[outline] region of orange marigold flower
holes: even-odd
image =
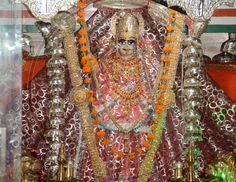
[[[171,17],[170,16],[169,20],[172,24],[175,20],[175,18]]]
[[[142,147],[149,148],[151,146],[149,142],[145,140],[144,140],[142,144],[144,146]]]
[[[165,93],[164,95],[163,93],[159,95],[159,99],[163,99],[165,95]]]
[[[109,139],[105,139],[102,141],[102,145],[108,145],[110,141]]]
[[[80,48],[81,53],[82,52],[84,52],[88,51],[88,47],[84,46]]]
[[[156,125],[152,125],[151,128],[151,130],[154,130],[158,127]]]
[[[89,57],[87,56],[83,56],[81,59],[81,63],[83,66],[87,65],[88,61],[89,61]]]
[[[91,103],[95,102],[96,99],[94,97],[90,97],[89,99],[88,97],[88,102],[92,102]]]
[[[167,36],[166,39],[167,42],[172,42],[173,40],[174,39],[170,36]]]
[[[129,154],[129,157],[131,160],[135,158],[135,153],[133,152]]]
[[[91,112],[92,115],[97,115],[98,113],[94,108]]]
[[[87,30],[83,28],[82,27],[79,31],[79,34],[82,35],[86,35],[87,34]]]
[[[158,104],[156,107],[156,110],[163,110],[163,108],[164,108],[162,104]]]
[[[87,42],[86,38],[82,37],[79,39],[79,43],[81,44],[85,44]]]
[[[170,9],[169,12],[171,15],[175,15],[176,13],[176,11],[172,9]]]
[[[170,46],[166,46],[163,48],[164,52],[169,53],[170,53],[172,49],[171,48]]]
[[[165,66],[163,69],[165,70],[163,71],[168,71],[169,70],[169,66]]]
[[[115,152],[116,148],[115,147],[111,147],[111,151],[110,152],[112,156]]]
[[[118,158],[120,158],[124,157],[124,152],[122,151],[118,151]]]
[[[156,110],[156,114],[161,114],[162,112],[162,110],[158,109]]]
[[[92,90],[88,90],[90,91],[87,91],[87,95],[92,96],[94,95],[94,92]]]
[[[167,81],[168,79],[168,77],[166,76],[161,76],[160,80],[161,79],[163,81]]]
[[[161,90],[165,90],[166,88],[164,85],[160,85],[159,88]]]
[[[84,11],[80,11],[76,14],[80,17],[84,17],[85,16],[85,12]]]
[[[165,28],[168,29],[166,30],[170,32],[174,30],[174,27],[169,25]]]
[[[84,73],[90,73],[91,72],[91,68],[88,66],[84,66],[82,70],[83,70]]]
[[[138,154],[142,154],[143,150],[142,152],[142,148],[137,148],[136,150]]]
[[[97,124],[101,123],[102,119],[101,118],[97,118],[93,120],[93,124]]]
[[[155,137],[156,136],[152,133],[148,133],[147,136],[147,137],[149,140],[153,140]]]
[[[101,137],[105,136],[105,132],[102,130],[101,130],[97,132],[97,136],[100,137]]]
[[[84,81],[84,83],[89,84],[87,83],[91,83],[92,79],[90,78],[85,78]]]
[[[85,19],[83,18],[78,18],[77,21],[77,23],[80,23],[85,22]]]
[[[162,60],[166,63],[170,62],[170,58],[168,56],[164,56],[163,55]]]
[[[158,118],[154,117],[153,120],[153,122],[157,123],[159,121]]]
[[[80,9],[84,9],[85,8],[85,4],[83,2],[79,2],[78,4],[77,2],[77,7]]]

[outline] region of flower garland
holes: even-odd
[[[94,134],[94,125],[98,125],[101,121],[99,114],[95,109],[90,109],[93,103],[96,99],[93,92],[90,88],[91,78],[91,72],[97,69],[98,64],[96,58],[91,53],[89,47],[87,29],[84,14],[85,16],[84,9],[85,7],[84,0],[78,2],[77,6],[79,10],[77,14],[78,16],[77,22],[81,24],[81,28],[79,31],[79,38],[81,57],[80,62],[82,66],[81,71],[77,64],[78,58],[72,56],[76,55],[75,42],[70,43],[73,35],[67,36],[65,40],[66,55],[68,59],[68,65],[70,72],[73,88],[71,92],[72,99],[78,108],[79,110],[82,121],[82,130],[90,155],[95,177],[97,180],[102,179],[106,176],[105,164],[104,163],[99,156],[96,146],[96,136],[103,139],[102,144],[107,146],[110,142],[109,138],[105,138],[106,134],[104,130],[98,130],[95,137]],[[181,35],[183,31],[182,25],[185,17],[180,15],[177,16],[176,11],[170,10],[171,17],[170,20],[170,25],[166,27],[168,32],[166,39],[166,44],[163,50],[164,54],[162,57],[163,65],[162,63],[161,73],[158,77],[159,79],[156,86],[159,90],[155,94],[156,105],[155,106],[155,113],[152,120],[151,132],[147,134],[147,139],[142,142],[142,147],[137,148],[135,152],[129,153],[129,158],[132,160],[135,156],[143,153],[143,148],[148,151],[141,165],[138,177],[138,181],[147,181],[151,173],[154,163],[155,153],[160,143],[163,129],[165,124],[166,111],[172,99],[172,94],[171,90],[179,56],[179,52],[181,47],[180,43],[182,39]],[[117,157],[121,159],[126,154],[122,151],[117,151]],[[80,70],[84,75],[82,82],[82,77],[77,74]],[[173,37],[179,39],[173,45]],[[111,154],[116,152],[115,148],[111,148]],[[176,21],[180,28],[177,28],[175,23]],[[83,82],[86,87],[83,87]]]
[[[79,32],[79,42],[81,46],[80,48],[81,56],[82,54],[81,61],[82,69],[80,68],[77,53],[76,45],[76,41],[74,37],[73,32],[68,33],[64,39],[64,43],[66,56],[68,63],[68,67],[70,75],[73,88],[72,87],[71,94],[71,98],[78,110],[80,116],[82,132],[90,154],[92,166],[94,173],[96,181],[102,181],[106,176],[106,168],[104,163],[100,157],[98,152],[96,149],[96,137],[91,133],[94,133],[93,127],[91,127],[91,115],[95,115],[98,113],[94,110],[90,111],[89,104],[95,101],[93,91],[83,86],[87,86],[91,83],[90,72],[94,70],[97,65],[97,61],[95,57],[90,53],[88,41],[87,29],[85,20],[84,15],[85,17],[84,7],[85,9],[85,0],[81,0],[77,5],[79,10],[77,14],[79,17],[76,21],[81,24],[81,28]],[[93,120],[94,124],[99,122],[99,118]],[[83,73],[83,78],[79,73]]]
[[[181,43],[183,39],[182,36],[183,28],[185,17],[181,15],[177,14],[177,12],[173,10],[168,10],[171,16],[169,20],[170,24],[166,28],[167,30],[166,43],[163,49],[164,54],[162,56],[162,64],[161,73],[159,76],[158,91],[155,96],[156,105],[155,108],[155,115],[153,118],[153,123],[152,127],[153,133],[152,133],[155,137],[151,144],[151,147],[146,155],[144,160],[141,165],[140,170],[137,181],[140,182],[148,181],[148,179],[151,174],[154,164],[154,158],[159,145],[161,140],[162,133],[165,123],[166,111],[175,98],[171,89],[173,85],[177,66],[180,51],[181,47]],[[179,41],[173,42],[173,38]]]

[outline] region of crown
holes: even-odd
[[[133,38],[139,39],[139,38],[142,34],[144,30],[144,21],[142,15],[138,13],[130,13],[120,12],[122,13],[117,13],[114,15],[113,16],[111,20],[111,28],[113,36],[118,40],[121,37],[126,39]]]

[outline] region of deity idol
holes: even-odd
[[[170,181],[173,175],[174,162],[185,160],[184,149],[186,147],[183,134],[184,122],[181,112],[179,92],[180,88],[180,75],[178,67],[186,17],[174,11],[164,10],[170,13],[164,21],[161,12],[159,17],[155,12],[152,17],[146,6],[141,8],[120,10],[107,8],[98,10],[88,21],[91,50],[92,54],[83,57],[83,46],[79,46],[83,71],[88,72],[90,64],[87,59],[92,57],[94,67],[88,75],[93,79],[90,83],[86,75],[81,76],[86,81],[83,87],[74,86],[72,65],[70,52],[73,40],[67,39],[64,45],[67,52],[68,66],[71,80],[66,79],[66,84],[65,123],[62,128],[65,135],[64,140],[66,155],[72,159],[76,166],[75,170],[78,181]],[[205,160],[217,153],[227,151],[233,151],[234,145],[233,139],[229,134],[235,130],[234,124],[236,108],[222,91],[212,84],[211,80],[202,72],[199,76],[202,83],[202,92],[206,101],[200,124],[204,129],[203,134],[203,141],[198,143],[203,153],[198,159],[201,169]],[[24,90],[23,115],[23,146],[37,149],[40,153],[39,158],[44,162],[48,148],[42,135],[46,131],[47,113],[47,103],[49,98],[47,78],[45,69],[31,83],[29,90]],[[85,93],[91,96],[88,104],[78,103],[78,98],[82,99]],[[85,34],[85,30],[81,29],[79,34]],[[218,125],[213,119],[218,118]],[[98,58],[96,63],[94,56]],[[222,115],[224,120],[219,119]]]

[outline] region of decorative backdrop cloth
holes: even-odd
[[[198,160],[202,169],[207,161],[218,153],[231,152],[235,149],[235,135],[233,135],[236,131],[236,105],[229,100],[222,90],[217,88],[209,77],[205,75],[205,69],[199,76],[202,83],[202,92],[206,100],[205,106],[200,124],[204,129],[203,133],[204,141],[198,144],[203,152],[201,156]],[[48,109],[48,91],[49,87],[47,77],[47,71],[45,67],[31,82],[29,89],[23,90],[23,147],[31,147],[39,150],[39,157],[43,162],[47,150],[47,146],[43,137],[44,132],[46,128]],[[179,99],[180,79],[179,75],[180,71],[177,71],[176,79],[174,89],[176,96],[176,103],[168,110],[166,120],[166,125],[162,135],[162,141],[156,153],[155,163],[152,174],[148,181],[168,182],[173,176],[173,164],[177,161],[185,161],[185,157],[183,151],[185,147],[185,143],[183,133],[184,120],[182,119],[179,104]],[[65,123],[62,127],[65,135],[65,149],[67,156],[75,160],[77,167],[77,177],[78,181],[89,182],[95,181],[91,164],[91,160],[86,145],[80,136],[81,132],[79,116],[74,105],[71,101],[69,93],[71,87],[68,72],[66,72],[66,87],[67,91],[65,109]],[[149,15],[146,8],[138,10],[141,12],[145,20],[145,31],[143,40],[147,41],[143,48],[145,53],[145,48],[150,50],[144,60],[149,67],[150,79],[154,80],[160,64],[160,58],[165,41],[166,31],[165,27],[160,23],[155,22]],[[87,23],[90,30],[90,35],[92,51],[99,59],[105,57],[111,44],[110,20],[115,11],[104,9],[96,12]],[[124,160],[117,160],[107,155],[105,147],[98,143],[100,153],[107,166],[107,181],[114,181],[119,179],[124,175],[123,168],[127,165]],[[138,167],[145,154],[143,154],[137,159],[138,163],[131,162],[128,164],[129,172],[129,181],[135,181],[138,174]],[[130,146],[137,146],[137,140],[134,132],[129,132]],[[115,131],[110,131],[109,136],[115,138],[123,137]],[[156,59],[148,59],[151,57]]]

